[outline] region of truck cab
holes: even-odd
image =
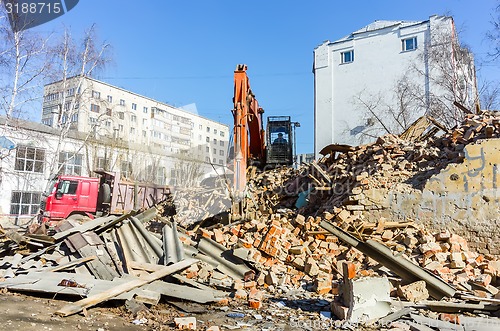
[[[93,214],[96,212],[98,202],[100,179],[95,177],[63,176],[58,176],[50,182],[44,194],[44,198],[42,202],[42,221],[56,221],[64,219],[75,213],[83,215],[88,213]]]

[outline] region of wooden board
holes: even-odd
[[[198,261],[194,259],[187,259],[177,263],[163,267],[162,270],[157,271],[145,276],[114,287],[102,293],[86,298],[65,306],[56,312],[57,315],[64,316],[69,316],[78,313],[84,309],[95,305],[113,298],[123,293],[144,285],[148,284],[156,280],[183,269]]]

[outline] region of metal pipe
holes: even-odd
[[[413,282],[421,280],[425,281],[430,295],[436,299],[440,300],[444,297],[453,297],[457,290],[444,281],[402,256],[394,256],[391,250],[387,247],[373,240],[369,240],[362,242],[338,227],[326,221],[322,221],[319,225],[336,236],[340,239],[388,268],[399,276],[404,280],[408,282]]]

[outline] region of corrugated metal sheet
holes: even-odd
[[[163,238],[163,248],[164,252],[163,265],[169,265],[180,261],[185,258],[185,254],[183,245],[179,239],[179,236],[175,220],[172,225],[173,226],[165,225],[162,230]]]
[[[210,239],[203,237],[198,244],[198,250],[211,259],[208,260],[199,254],[195,257],[209,263],[223,273],[235,279],[241,279],[250,280],[254,278],[255,272],[246,265],[243,260],[240,259],[233,255],[232,252],[216,242]]]

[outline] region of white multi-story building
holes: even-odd
[[[453,101],[458,101],[471,109],[477,101],[477,92],[473,59],[470,53],[458,46],[452,17],[432,16],[428,20],[415,22],[401,21],[376,21],[335,42],[326,41],[314,49],[314,64],[315,156],[324,147],[333,143],[355,145],[366,142],[384,133],[400,133],[405,127],[423,114],[432,115],[445,122],[451,121],[451,114],[459,109],[453,106]],[[440,108],[449,110],[440,116]]]
[[[49,127],[40,123],[30,122],[10,119],[8,126],[4,117],[0,118],[0,225],[23,224],[38,212],[43,193],[49,180],[57,174],[97,177],[93,170],[105,170],[114,172],[124,179],[172,186],[174,190],[178,186],[196,185],[205,175],[213,170],[212,164],[187,158],[177,154],[166,154],[161,147],[132,142],[128,142],[112,137],[93,137],[84,132],[72,131],[65,133],[60,129]],[[205,126],[214,124],[206,120],[197,124],[204,126],[203,137],[220,137],[219,133],[214,133],[212,126],[209,133]],[[214,142],[206,143],[204,139],[203,147],[215,148]]]
[[[226,164],[229,145],[229,129],[226,125],[90,78],[75,77],[45,86],[42,123],[29,122],[12,119],[8,122],[0,116],[0,198],[0,224],[16,223],[20,224],[37,213],[43,192],[49,179],[58,174],[85,176],[96,176],[97,169],[115,172],[125,179],[175,187],[189,187],[197,184],[210,173]]]
[[[96,137],[107,137],[163,149],[166,154],[180,154],[217,165],[224,165],[226,162],[229,138],[229,129],[227,125],[200,116],[155,100],[88,77],[73,77],[66,80],[45,85],[42,118],[42,123],[54,128],[62,128],[68,125],[70,129],[75,131],[91,133]]]

